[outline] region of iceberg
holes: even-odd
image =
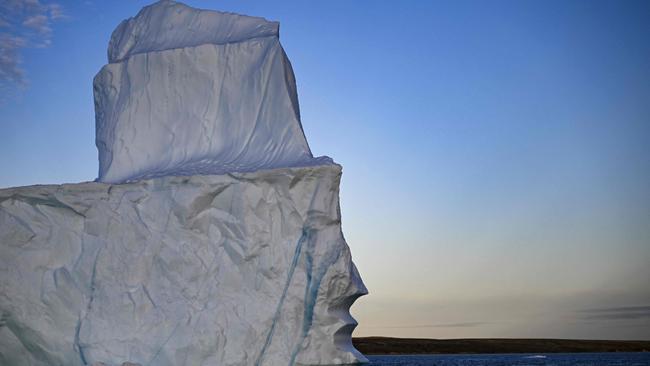
[[[108,54],[109,63],[95,76],[94,89],[96,117],[96,143],[99,153],[99,182],[113,183],[169,175],[218,174],[284,167],[303,166],[330,162],[328,158],[313,159],[301,125],[295,79],[291,65],[279,41],[278,23],[254,17],[197,9],[172,1],[161,1],[145,8],[133,18],[123,21],[112,34]]]
[[[99,175],[95,182],[0,189],[0,365],[24,366],[110,366],[315,365],[358,364],[368,360],[352,346],[351,334],[357,324],[348,311],[354,300],[368,292],[357,271],[341,229],[339,190],[342,168],[327,157],[313,158],[302,130],[294,74],[278,39],[278,23],[259,18],[197,9],[166,0],[144,8],[138,15],[121,23],[113,33],[108,50],[109,64],[103,67],[94,80]]]

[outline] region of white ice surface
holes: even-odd
[[[156,366],[247,365],[317,365],[355,363],[366,359],[352,347],[350,335],[356,323],[348,311],[355,298],[367,292],[350,257],[350,251],[342,235],[338,198],[341,169],[337,164],[301,168],[291,168],[216,176],[166,177],[116,185],[90,183],[21,187],[0,190],[0,365],[35,366],[100,364],[119,365],[125,362]]]
[[[328,159],[314,160],[301,127],[295,79],[290,63],[279,42],[277,23],[253,17],[195,9],[170,1],[162,1],[143,9],[137,16],[121,23],[113,34],[109,48],[109,64],[102,68],[94,80],[96,120],[96,142],[99,153],[99,182],[116,183],[164,175],[219,174],[233,171],[244,172],[282,167],[315,165]]]

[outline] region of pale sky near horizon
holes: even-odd
[[[281,40],[296,73],[303,126],[314,155],[328,155],[344,167],[341,196],[344,233],[361,274],[371,294],[358,300],[351,311],[360,324],[354,336],[377,335],[413,337],[539,337],[621,339],[650,339],[650,1],[344,1],[302,2],[187,0],[188,5],[263,17],[281,22]],[[40,0],[40,5],[6,21],[9,7],[36,1],[0,0],[0,157],[0,187],[93,180],[97,175],[92,78],[105,62],[109,36],[120,21],[137,13],[148,1],[88,1]]]

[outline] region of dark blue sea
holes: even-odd
[[[416,355],[384,356],[367,356],[370,361],[369,366],[543,366],[650,366],[650,353],[573,353],[559,354],[494,354],[486,355]]]

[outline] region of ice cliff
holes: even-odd
[[[282,365],[352,364],[367,361],[351,344],[351,332],[357,324],[348,312],[354,300],[367,292],[354,265],[342,233],[338,191],[342,168],[327,157],[313,158],[300,124],[295,83],[290,65],[278,41],[278,24],[263,19],[191,8],[172,1],[162,1],[143,9],[137,16],[121,23],[111,37],[108,63],[94,80],[99,176],[95,182],[0,189],[0,365],[25,366],[139,365],[144,366]]]
[[[341,231],[337,189],[342,169],[335,165],[221,175],[159,178],[118,185],[91,183],[23,187],[0,190],[0,312],[0,365],[82,365],[100,362],[115,366],[127,361],[147,365],[313,365],[357,362],[364,359],[351,345],[350,334],[356,324],[347,311],[354,300],[367,292],[356,270]]]

